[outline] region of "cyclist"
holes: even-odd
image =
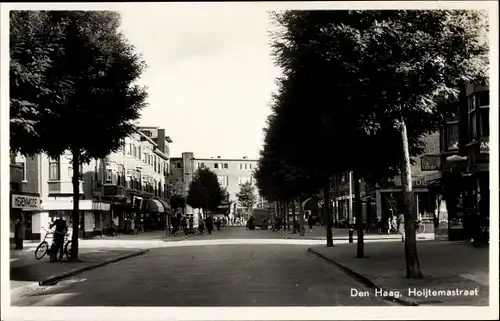
[[[63,218],[61,214],[60,214],[58,218],[50,225],[50,228],[53,228],[55,225],[55,229],[53,237],[54,238],[54,242],[56,246],[55,250],[57,255],[57,251],[59,251],[59,259],[61,260],[63,256],[63,254],[64,238],[68,229],[66,222]]]

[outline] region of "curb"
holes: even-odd
[[[289,236],[277,231],[274,232],[286,239],[310,240],[325,240],[326,242],[326,237],[311,237],[303,236],[305,237],[295,236]],[[367,238],[365,234],[363,240],[399,240],[402,238],[399,236],[389,237],[385,237]],[[334,235],[333,240],[349,240],[348,236],[335,237]],[[417,240],[435,240],[434,238],[430,238],[422,237],[417,236]],[[357,236],[353,236],[353,241],[357,241]]]
[[[64,273],[39,281],[38,284],[40,286],[53,285],[64,279],[81,273],[85,271],[91,270],[105,265],[123,260],[132,257],[142,255],[149,251],[149,249],[145,249],[147,250],[142,250],[120,256],[103,262],[96,263]]]
[[[383,289],[378,286],[366,277],[350,269],[343,265],[338,263],[322,254],[318,252],[311,248],[307,251],[329,262],[334,264],[348,274],[352,276],[360,282],[369,287],[378,290]],[[398,298],[391,296],[382,298],[385,300],[388,300],[397,302],[405,306],[419,306],[419,304],[411,299],[402,298]]]

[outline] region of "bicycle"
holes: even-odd
[[[43,240],[37,247],[35,251],[35,259],[38,260],[42,259],[49,252],[51,262],[57,260],[57,252],[58,252],[55,248],[54,242],[51,247],[46,240],[49,235],[53,235],[60,232],[53,232],[49,231],[44,228],[41,228],[47,232]],[[71,247],[72,241],[65,238],[64,250],[63,250],[68,260],[71,256]],[[65,234],[66,237],[69,234]]]

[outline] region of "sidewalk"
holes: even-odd
[[[73,273],[81,269],[85,269],[102,264],[109,261],[113,262],[140,253],[140,248],[123,250],[100,248],[81,248],[79,255],[80,262],[69,262],[65,260],[58,262],[50,262],[49,257],[44,257],[40,260],[36,260],[32,250],[10,251],[10,277],[11,295],[13,290],[18,296],[25,292],[24,288],[36,288],[39,282],[44,281],[69,273]]]
[[[336,264],[355,276],[358,280],[373,288],[379,288],[389,291],[399,291],[387,295],[397,298],[398,292],[406,303],[414,305],[437,305],[441,306],[456,305],[488,305],[489,299],[489,248],[474,248],[467,242],[430,241],[428,242],[418,242],[417,247],[420,265],[424,278],[417,280],[406,278],[404,243],[400,242],[382,243],[365,243],[365,258],[361,259],[356,258],[356,244],[344,244],[332,248],[320,247],[312,247],[310,251]],[[466,295],[465,292],[460,293],[455,289],[478,291],[476,295]],[[433,290],[442,291],[453,291],[444,293],[432,293]],[[425,297],[426,289],[430,296]],[[415,293],[414,289],[424,293]],[[369,295],[375,295],[375,291]]]
[[[282,230],[275,232],[284,237],[294,239],[307,239],[322,240],[326,240],[326,231],[324,227],[320,226],[315,226],[310,233],[308,227],[305,232],[305,236],[300,236],[299,233],[294,234],[290,231],[286,231]],[[401,240],[401,236],[397,234],[390,234],[384,233],[380,234],[374,233],[367,234],[365,231],[364,235],[364,239],[369,240],[374,240],[381,239],[386,240],[388,239]],[[332,228],[333,238],[335,240],[348,240],[349,236],[348,228]],[[425,233],[416,235],[418,240],[434,240],[434,233]],[[357,241],[357,234],[355,230],[353,237],[353,240]]]
[[[121,249],[131,248],[158,247],[164,244],[164,242],[176,242],[191,238],[196,235],[190,235],[186,236],[182,233],[180,233],[176,236],[166,236],[164,231],[155,231],[151,232],[144,232],[134,235],[127,235],[123,234],[113,237],[109,236],[97,237],[89,239],[79,239],[79,248],[98,248],[102,247],[115,248],[123,248]],[[25,251],[34,251],[41,241],[26,241],[25,239],[23,246]]]

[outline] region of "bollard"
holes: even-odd
[[[353,243],[353,237],[354,231],[354,227],[351,225],[349,228],[349,243]]]

